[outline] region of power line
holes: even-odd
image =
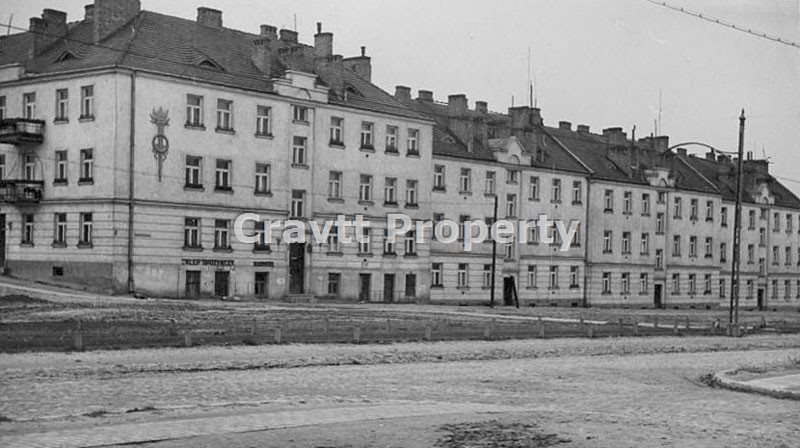
[[[722,19],[719,19],[706,14],[689,10],[685,8],[671,5],[666,2],[653,0],[642,0],[655,5],[663,7],[684,14],[689,15],[702,20],[729,28],[752,35],[757,37],[793,47],[800,48],[800,43],[776,36],[765,33],[735,24]]]

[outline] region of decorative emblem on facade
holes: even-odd
[[[160,182],[162,178],[163,162],[167,157],[169,150],[169,141],[164,133],[166,128],[169,124],[168,110],[164,110],[161,106],[156,110],[154,108],[150,115],[151,121],[157,128],[157,132],[152,141],[152,150],[158,166],[158,181]]]

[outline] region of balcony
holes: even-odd
[[[40,120],[21,118],[12,118],[0,120],[0,144],[22,145],[31,144],[39,144],[43,142],[44,138],[45,121]]]
[[[38,204],[42,198],[44,187],[44,181],[24,180],[0,180],[0,202],[22,205]]]

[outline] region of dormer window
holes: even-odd
[[[76,59],[78,58],[72,53],[68,51],[65,51],[56,58],[55,63],[67,61],[69,60]]]

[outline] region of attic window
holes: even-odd
[[[455,140],[450,136],[445,136],[443,139],[444,142],[448,144],[455,144]]]
[[[65,51],[59,55],[55,62],[61,62],[70,60],[74,59],[78,58],[72,53],[68,51]]]
[[[213,61],[209,59],[205,59],[200,61],[197,65],[197,66],[201,68],[219,71],[223,71],[222,67],[220,65]]]

